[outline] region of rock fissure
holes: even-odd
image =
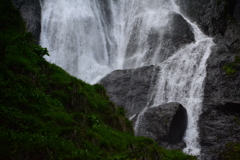
[[[170,122],[169,137],[169,144],[175,144],[181,142],[183,139],[184,134],[187,128],[188,119],[187,116],[187,110],[181,105],[179,105],[179,107],[177,111],[173,117],[171,123]]]

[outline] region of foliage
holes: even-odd
[[[228,64],[223,66],[223,67],[225,71],[229,76],[235,74],[237,70],[237,67],[240,63],[240,57],[236,56],[234,62]]]
[[[42,159],[65,159],[108,159],[112,160],[129,159],[195,159],[195,157],[186,155],[179,151],[169,151],[159,147],[152,140],[141,137],[134,137],[131,122],[124,117],[124,110],[115,106],[115,104],[109,101],[104,88],[99,85],[90,85],[71,76],[63,70],[55,65],[46,62],[43,56],[48,54],[48,50],[34,44],[31,33],[25,32],[25,24],[21,19],[19,11],[15,9],[9,0],[2,0],[0,3],[1,20],[0,31],[1,34],[0,39],[0,88],[0,155],[1,159]]]

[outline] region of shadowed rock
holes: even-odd
[[[169,103],[154,107],[149,108],[143,113],[139,115],[138,120],[135,124],[136,125],[137,125],[135,132],[136,136],[143,136],[151,138],[155,140],[161,146],[165,147],[169,144],[171,145],[171,149],[183,149],[185,146],[184,142],[182,141],[185,131],[187,127],[187,113],[186,109],[180,104],[171,102],[173,103]]]
[[[187,110],[181,105],[179,105],[179,107],[177,111],[173,117],[170,125],[169,136],[169,144],[175,144],[181,142],[183,138],[185,132],[187,128],[188,121],[187,114]]]
[[[159,67],[155,67],[151,65],[152,66],[147,66],[136,69],[122,70],[117,70],[112,72],[103,78],[99,83],[105,87],[107,91],[108,96],[109,96],[111,101],[112,101],[118,105],[124,107],[125,111],[126,111],[126,115],[128,118],[142,111],[142,109],[146,107],[148,101],[151,101],[150,96],[149,96],[153,89],[156,83],[158,75],[160,69]]]

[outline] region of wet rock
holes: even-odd
[[[169,103],[154,107],[152,107],[148,108],[141,113],[139,115],[138,119],[135,124],[136,125],[135,130],[135,134],[138,136],[143,136],[151,138],[155,140],[160,146],[167,147],[171,149],[182,149],[186,146],[185,145],[183,141],[182,142],[184,134],[187,127],[187,112],[186,110],[181,104],[177,103]]]
[[[200,140],[202,151],[204,158],[202,159],[218,159],[219,153],[223,151],[226,145],[231,142],[240,142],[240,137],[234,133],[235,131],[239,132],[240,123],[235,123],[234,119],[240,118],[237,112],[229,112],[225,109],[223,110],[221,106],[225,106],[225,108],[229,108],[230,104],[240,104],[240,80],[240,68],[236,65],[236,74],[228,75],[224,69],[224,66],[229,64],[235,61],[235,57],[239,56],[240,42],[239,44],[240,35],[239,28],[235,27],[238,25],[233,23],[228,25],[223,37],[219,38],[215,38],[216,45],[212,48],[212,52],[207,62],[207,73],[204,94],[203,108],[203,112],[199,119],[200,135]],[[232,105],[234,109],[238,108],[238,105]]]
[[[234,75],[229,75],[224,71],[223,66],[228,64],[234,61],[234,57],[237,55],[230,51],[232,48],[222,44],[217,44],[213,49],[211,55],[208,60],[206,83],[205,87],[202,113],[199,120],[200,134],[200,141],[203,155],[205,160],[212,159],[217,159],[219,153],[223,151],[227,143],[234,142],[240,142],[240,136],[235,133],[240,133],[240,122],[234,121],[240,117],[238,113],[240,101],[239,99],[240,95],[240,69]],[[232,110],[231,112],[228,110]]]
[[[35,43],[39,44],[41,29],[41,10],[40,1],[38,0],[12,0],[15,7],[21,12],[22,16],[26,23],[27,30],[32,33],[34,37]]]
[[[151,99],[153,98],[150,93],[154,90],[154,88],[160,68],[152,65],[151,66],[147,66],[136,69],[122,70],[118,70],[114,71],[102,79],[99,83],[99,84],[103,85],[106,89],[111,101],[115,102],[118,106],[121,106],[125,108],[126,114],[127,117],[131,117],[136,114],[137,114],[142,111],[142,109],[146,107],[148,105],[147,102],[152,100]]]
[[[227,1],[221,0],[194,0],[190,1],[186,0],[177,0],[176,2],[180,7],[182,12],[190,19],[198,24],[205,34],[212,36],[212,37],[218,35],[223,35],[226,30],[228,22],[226,19],[229,5]]]
[[[180,15],[176,13],[172,13],[169,18],[169,21],[167,25],[164,30],[164,33],[161,37],[156,31],[152,30],[149,34],[148,39],[148,44],[150,47],[149,51],[147,55],[151,57],[156,50],[157,46],[157,44],[161,44],[161,48],[157,56],[157,62],[161,62],[165,60],[169,57],[171,56],[179,49],[183,46],[187,44],[191,43],[195,41],[195,39],[192,28],[184,18]]]
[[[224,151],[227,144],[231,142],[239,142],[240,138],[240,134],[239,136],[240,130],[239,112],[238,110],[238,115],[234,108],[236,108],[240,109],[240,104],[237,105],[239,106],[233,106],[234,110],[233,111],[229,111],[229,105],[227,102],[225,105],[213,106],[206,111],[201,115],[200,120],[199,126],[201,126],[201,131],[200,133],[201,141],[200,143],[202,147],[202,153],[203,159],[218,159],[220,153]]]
[[[166,26],[160,29],[152,28],[149,32],[147,36],[147,41],[148,49],[147,53],[144,58],[146,64],[150,64],[152,59],[152,57],[156,57],[155,61],[156,63],[161,62],[165,60],[172,55],[180,48],[184,45],[191,43],[195,41],[193,30],[186,20],[180,15],[176,13],[172,13],[169,18],[169,20]],[[139,39],[141,27],[142,27],[143,23],[142,19],[138,18],[136,21],[133,28],[132,33],[130,36],[129,42],[126,50],[126,54],[125,58],[128,58],[136,54],[141,46],[136,39]],[[160,45],[160,50],[159,48]]]
[[[185,19],[180,15],[176,13],[172,13],[170,17],[170,19],[163,36],[162,42],[165,42],[163,43],[162,44],[163,48],[165,48],[169,52],[173,52],[173,53],[181,47],[186,45],[195,41],[195,39],[192,27],[191,27]],[[159,54],[164,54],[164,52],[162,53]],[[166,56],[167,54],[165,53]]]
[[[181,10],[185,16],[189,18],[191,21],[196,22],[205,34],[210,36],[216,38],[224,37],[225,33],[230,25],[239,21],[240,9],[240,0],[232,0],[228,1],[224,0],[194,0],[190,1],[186,0],[176,0],[176,2],[180,7]]]

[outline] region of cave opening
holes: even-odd
[[[182,141],[185,132],[187,128],[188,120],[187,114],[187,110],[180,104],[178,109],[172,119],[171,124],[170,122],[169,135],[169,144],[176,144]]]

